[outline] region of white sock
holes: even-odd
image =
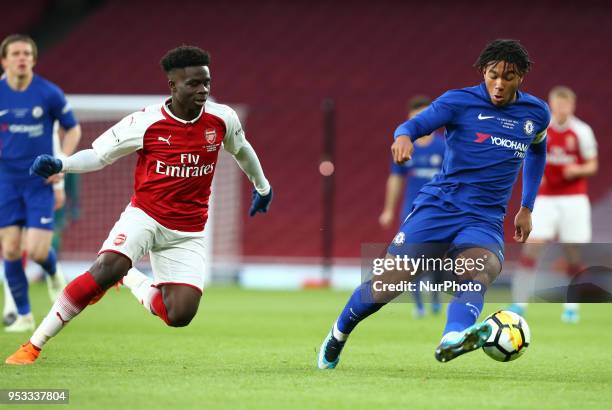
[[[148,311],[152,313],[150,304],[152,297],[156,292],[156,288],[152,288],[153,281],[144,274],[135,268],[131,268],[123,279],[123,284],[130,289],[132,293],[136,298]]]
[[[30,339],[31,344],[41,349],[47,341],[58,333],[69,321],[80,313],[83,309],[74,305],[66,296],[65,292],[62,292],[53,305],[50,311],[37,328]]]
[[[10,313],[15,313],[17,312],[16,305],[14,301],[13,297],[6,279],[5,279],[3,284],[4,292],[4,303],[3,316],[5,316]]]
[[[31,312],[28,313],[23,315],[19,314],[17,316],[18,318],[22,318],[27,320],[29,321],[33,321],[34,319],[33,313]]]
[[[333,337],[339,341],[345,341],[347,340],[349,335],[344,333],[340,332],[337,327],[337,322],[335,322],[333,327],[332,332]]]
[[[579,309],[579,304],[577,303],[564,303],[564,310],[567,311],[577,312]]]
[[[521,305],[525,308],[530,297],[534,293],[535,277],[536,272],[532,269],[527,269],[523,267],[519,267],[514,273],[512,281],[512,299],[514,303]]]

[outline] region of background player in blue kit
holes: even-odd
[[[31,312],[28,294],[28,285],[21,259],[22,231],[26,228],[25,250],[30,258],[41,265],[46,273],[51,294],[59,293],[64,283],[61,273],[57,273],[56,255],[50,245],[53,233],[54,194],[52,184],[59,181],[56,176],[45,181],[29,174],[29,167],[37,156],[43,154],[53,154],[53,136],[54,124],[57,120],[65,132],[62,150],[65,155],[73,154],[81,135],[81,131],[62,91],[54,84],[33,73],[37,55],[37,46],[28,35],[13,34],[4,39],[0,46],[2,64],[5,74],[0,81],[0,210],[0,234],[6,279],[17,306],[17,317],[13,324],[5,328],[6,331],[17,332],[33,330],[35,325]]]
[[[404,194],[398,220],[402,223],[411,211],[413,207],[413,203],[421,188],[428,182],[440,171],[445,150],[445,144],[443,136],[437,130],[415,141],[413,154],[411,159],[403,164],[391,163],[391,171],[386,184],[385,201],[383,210],[379,218],[379,222],[382,227],[387,229],[391,227],[394,220],[396,206],[403,190]],[[424,96],[415,96],[409,103],[408,119],[414,117],[426,108],[431,102],[429,98]],[[421,293],[418,286],[413,293],[416,306],[414,317],[420,318],[426,315]],[[441,307],[437,292],[432,292],[432,313],[438,313]],[[438,281],[438,272],[432,272],[434,282]]]
[[[484,293],[500,272],[503,259],[503,221],[512,188],[524,159],[522,205],[515,217],[515,241],[525,242],[531,230],[531,212],[544,170],[546,155],[546,131],[551,118],[546,102],[518,90],[531,65],[527,52],[517,40],[496,40],[486,45],[475,64],[485,80],[480,85],[448,91],[437,99],[425,110],[396,129],[391,149],[395,163],[402,163],[412,158],[414,140],[445,126],[447,149],[441,173],[422,188],[415,201],[414,211],[405,221],[387,251],[388,260],[398,256],[434,258],[449,256],[454,258],[456,278],[466,290],[457,293],[448,306],[447,321],[441,342],[435,352],[436,359],[445,362],[482,346],[491,333],[491,327],[484,322],[476,323],[484,304]],[[390,287],[413,279],[418,272],[402,270],[399,266],[362,283],[354,292],[322,344],[318,358],[318,368],[333,369],[338,363],[340,354],[350,334],[359,322],[378,310],[401,293]],[[459,271],[460,263],[465,269]]]

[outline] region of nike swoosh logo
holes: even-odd
[[[51,218],[41,217],[40,219],[40,223],[43,224],[48,224],[52,222],[53,220],[53,218]]]
[[[8,108],[7,110],[4,110],[0,111],[0,116],[3,116],[9,112]]]
[[[479,121],[480,120],[483,120],[495,118],[494,116],[483,116],[481,112],[478,116]]]

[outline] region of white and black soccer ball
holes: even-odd
[[[498,311],[488,317],[486,321],[492,328],[491,335],[483,346],[483,350],[488,356],[497,361],[505,362],[515,360],[523,354],[529,345],[531,337],[529,326],[523,317],[511,311]]]

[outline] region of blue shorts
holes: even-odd
[[[24,180],[13,180],[0,179],[0,228],[10,226],[16,226],[53,230],[54,225],[53,221],[54,207],[55,200],[52,185],[48,184],[40,177]]]
[[[450,257],[454,257],[463,250],[471,248],[485,248],[497,256],[503,264],[504,257],[503,225],[495,221],[489,221],[473,213],[458,208],[433,196],[421,194],[419,202],[402,224],[398,233],[388,248],[388,254],[412,257],[418,257],[422,255],[429,257],[441,256],[445,254]]]

